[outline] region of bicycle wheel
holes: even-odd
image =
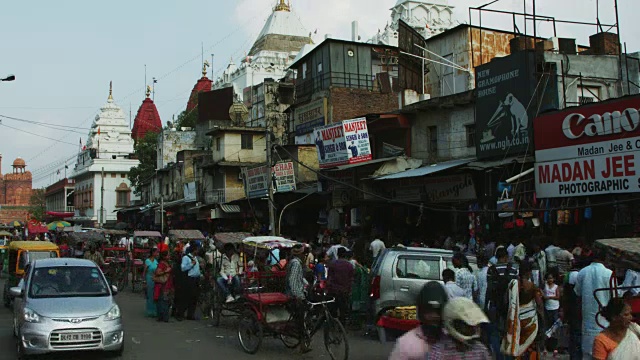
[[[211,320],[211,324],[216,327],[219,326],[222,310],[223,303],[219,291],[215,287],[210,291],[209,300],[209,311],[208,316],[209,314]]]
[[[250,310],[243,312],[242,317],[239,322],[238,329],[238,339],[241,346],[246,353],[251,354],[255,354],[259,349],[263,340],[264,333],[262,324],[259,321],[255,313]]]
[[[348,360],[349,354],[349,346],[346,332],[339,320],[331,316],[328,316],[325,322],[324,329],[324,341],[325,347],[332,360]]]
[[[300,343],[300,339],[295,337],[284,334],[280,334],[279,337],[280,339],[287,348],[292,349],[296,348]]]

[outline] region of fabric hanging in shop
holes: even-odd
[[[337,209],[331,209],[328,214],[327,221],[327,228],[330,230],[338,230],[341,228],[340,225],[340,215]]]

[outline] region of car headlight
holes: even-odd
[[[24,313],[24,321],[27,322],[32,323],[36,323],[40,322],[40,317],[37,313],[32,310],[28,308],[24,308],[23,315]]]
[[[114,305],[105,316],[105,320],[116,320],[120,318],[121,316],[121,314],[120,309],[118,305]]]

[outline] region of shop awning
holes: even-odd
[[[389,158],[384,158],[376,159],[365,162],[353,164],[345,165],[343,165],[328,169],[325,170],[329,171],[338,171],[345,170],[353,168],[365,166],[369,165],[388,161],[394,160],[398,157],[387,157]]]
[[[179,206],[185,203],[185,201],[184,199],[181,199],[173,201],[167,202],[166,202],[163,204],[161,204],[165,209],[177,206]]]
[[[518,156],[514,157],[510,157],[499,160],[485,161],[473,161],[467,164],[464,168],[468,168],[478,170],[483,170],[507,165],[517,163],[519,164],[528,162],[532,162],[534,161],[533,157],[527,157]]]
[[[240,207],[239,205],[219,204],[220,209],[224,212],[227,213],[240,213],[241,211]]]
[[[407,178],[420,177],[430,175],[430,174],[449,169],[460,166],[465,165],[475,160],[476,159],[465,159],[461,160],[454,160],[446,162],[424,166],[419,168],[384,176],[374,179],[377,180],[387,180]]]
[[[139,210],[143,207],[141,206],[132,206],[134,207],[130,207],[119,209],[114,210],[113,212],[122,212],[120,213],[135,211]]]

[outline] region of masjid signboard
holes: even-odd
[[[343,165],[360,163],[372,160],[372,155],[370,145],[366,118],[357,118],[319,127],[314,129],[314,141],[317,148],[320,168],[325,169]]]

